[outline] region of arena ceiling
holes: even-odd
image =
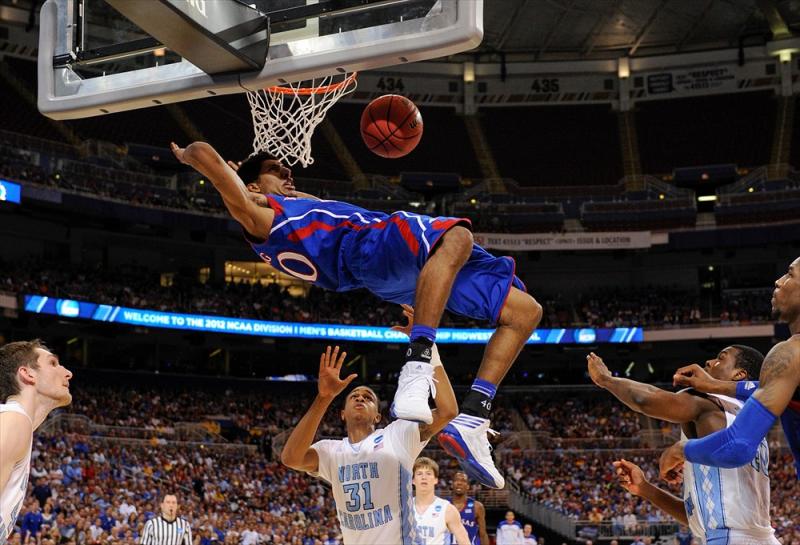
[[[755,45],[780,37],[791,37],[795,30],[800,31],[800,0],[485,0],[485,39],[478,51],[489,54],[502,52],[508,56],[532,60],[554,60],[608,58],[624,55],[638,56],[730,47],[737,47],[742,39],[746,45]]]

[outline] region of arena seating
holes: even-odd
[[[157,514],[160,493],[178,492],[181,515],[192,521],[193,531],[207,545],[215,542],[239,545],[244,531],[258,532],[267,543],[311,545],[339,536],[330,491],[317,480],[282,467],[274,458],[273,446],[279,449],[283,430],[297,422],[313,397],[313,386],[290,391],[255,383],[238,383],[235,387],[207,379],[204,386],[144,386],[135,375],[129,375],[125,387],[103,379],[104,375],[81,373],[73,380],[74,402],[36,436],[29,499],[19,519],[27,531],[38,528],[42,544],[100,545],[112,539],[128,545],[136,544],[145,520]],[[494,420],[506,437],[522,431],[515,422],[549,438],[534,451],[498,446],[498,458],[512,488],[534,502],[581,522],[579,526],[608,526],[613,535],[634,536],[668,520],[668,516],[627,493],[616,483],[611,462],[622,456],[642,466],[650,479],[656,482],[658,451],[630,443],[640,432],[644,421],[606,394],[559,390],[548,393],[498,395]],[[773,519],[779,537],[788,545],[800,537],[800,524],[793,518],[800,495],[788,452],[772,449]],[[228,441],[192,446],[172,440],[168,431],[182,422],[221,426]],[[441,462],[443,470],[439,491],[447,492],[455,464],[433,445],[425,452]],[[332,410],[321,427],[321,437],[340,437],[345,431]],[[92,434],[70,428],[70,414],[82,415],[100,426]],[[47,521],[38,526],[37,510],[44,510]],[[381,393],[384,410],[392,392]],[[132,431],[142,432],[143,438],[133,439]],[[471,493],[486,494],[477,487]],[[489,519],[490,530],[498,522]]]
[[[594,231],[645,230],[665,230],[683,227],[694,227],[696,220],[696,208],[694,200],[685,198],[679,199],[614,201],[596,202],[585,202],[581,208],[581,222],[588,229]]]
[[[458,202],[454,205],[452,215],[459,217],[466,217],[472,220],[474,229],[478,231],[495,233],[502,232],[521,233],[540,232],[558,232],[563,230],[563,224],[565,217],[563,207],[559,204],[543,203],[508,203],[498,204],[484,201],[473,204],[469,202]]]
[[[607,105],[579,106],[509,107],[481,110],[482,126],[501,173],[515,180],[523,187],[541,186],[605,185],[616,183],[623,175],[616,116]]]
[[[753,223],[765,223],[779,221],[793,221],[797,219],[800,208],[800,186],[793,188],[775,191],[765,191],[727,195],[721,198],[715,208],[715,214],[718,225],[731,225]]]
[[[54,269],[33,261],[14,264],[0,262],[0,288],[18,293],[39,294],[138,308],[284,321],[355,324],[390,324],[402,321],[398,306],[381,302],[366,291],[342,294],[311,287],[306,297],[294,297],[277,284],[217,283],[202,284],[191,278],[176,276],[171,287],[162,287],[159,272],[133,267],[108,274],[91,267],[64,267]],[[768,298],[746,293],[726,296],[714,315],[708,316],[708,306],[697,294],[661,287],[649,287],[644,289],[604,290],[571,294],[572,301],[561,294],[534,293],[544,307],[544,314],[540,327],[621,327],[636,326],[652,328],[688,327],[723,321],[727,324],[762,322],[771,319]],[[465,318],[446,314],[442,326],[461,327],[486,326]]]
[[[697,166],[711,164],[733,163],[742,166],[759,166],[770,162],[770,145],[776,110],[776,104],[771,91],[698,97],[672,100],[642,102],[637,105],[636,120],[643,171],[650,173],[670,173],[677,166]]]

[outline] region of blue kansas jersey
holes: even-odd
[[[459,511],[462,522],[467,532],[471,545],[482,545],[478,533],[478,524],[475,515],[475,500],[472,498],[467,498],[464,508]],[[451,535],[452,544],[456,545],[455,537]]]
[[[442,235],[456,225],[471,226],[468,219],[425,216],[401,211],[390,214],[366,210],[345,202],[267,195],[268,201],[275,214],[269,237],[265,242],[247,238],[255,252],[265,261],[277,269],[328,290],[343,291],[365,288],[384,300],[396,303],[413,304],[418,275]],[[496,257],[474,244],[471,257],[456,277],[447,308],[459,314],[495,323],[512,285],[524,290],[524,285],[514,274],[514,261],[509,257]]]

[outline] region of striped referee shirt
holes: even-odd
[[[147,521],[141,536],[140,545],[193,545],[191,529],[189,522],[182,518],[178,517],[172,522],[168,521],[162,516],[157,516]]]

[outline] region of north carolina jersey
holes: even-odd
[[[480,538],[478,534],[478,526],[475,514],[475,499],[467,497],[463,508],[459,510],[462,523],[466,530],[471,544],[474,545],[481,545]],[[456,545],[455,537],[452,535],[452,544]]]
[[[451,538],[446,525],[446,511],[451,502],[435,496],[434,502],[426,508],[424,512],[420,513],[415,504],[414,512],[416,521],[416,529],[417,533],[415,545],[449,545]]]
[[[0,493],[0,545],[4,544],[10,535],[20,511],[26,494],[31,465],[32,437],[31,442],[24,457],[13,467],[8,481],[5,487]],[[22,414],[31,419],[19,403],[13,401],[0,405],[0,413],[13,412]]]
[[[722,468],[684,462],[683,479],[683,496],[691,533],[708,545],[778,545],[770,520],[770,483],[768,474],[769,452],[767,441],[762,439],[755,458],[748,464],[738,468]],[[729,427],[742,406],[740,401],[726,396],[706,394],[721,401]],[[687,439],[686,435],[682,433],[682,439]]]
[[[510,522],[503,520],[498,523],[496,534],[496,541],[497,545],[522,545],[522,540],[525,538],[521,524],[517,521]]]
[[[338,517],[345,545],[414,545],[416,536],[412,486],[412,470],[414,462],[427,443],[419,438],[419,424],[397,419],[385,428],[377,430],[357,444],[353,444],[346,438],[339,440],[323,440],[312,445],[319,457],[318,471],[310,474],[320,477],[331,484]]]
[[[391,214],[367,210],[345,202],[267,195],[268,204],[275,214],[268,238],[264,242],[247,235],[248,242],[261,259],[280,270],[328,290],[343,291],[365,288],[384,300],[400,304],[413,304],[419,274],[439,240],[448,230],[458,225],[469,226],[469,220],[461,218],[431,217],[402,211]],[[455,313],[495,323],[512,285],[524,290],[524,285],[514,274],[514,261],[509,257],[496,257],[474,244],[470,257],[457,275],[446,307]]]

